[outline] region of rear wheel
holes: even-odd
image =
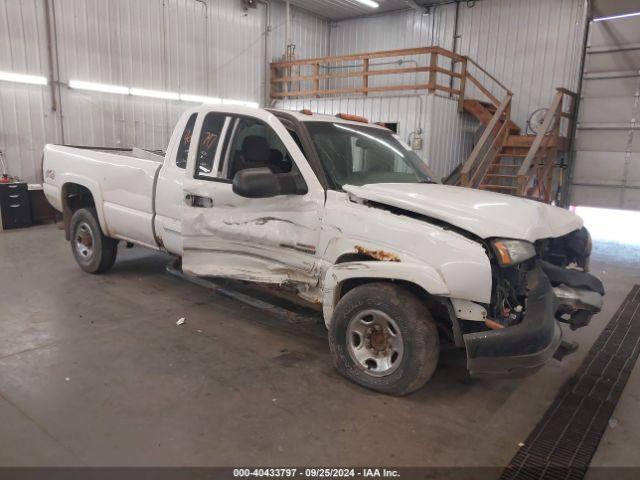
[[[402,287],[388,283],[372,283],[353,288],[338,302],[329,329],[329,343],[336,368],[346,377],[367,388],[393,395],[405,395],[421,388],[431,377],[436,368],[439,356],[439,339],[436,325],[427,309],[417,296]]]
[[[89,273],[103,273],[109,270],[113,265],[115,261],[117,253],[117,240],[105,236],[102,231],[98,222],[95,210],[82,208],[76,211],[73,215],[70,222],[71,246],[73,254],[79,266],[85,271]]]

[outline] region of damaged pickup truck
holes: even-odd
[[[286,288],[322,309],[335,365],[343,375],[363,386],[388,394],[403,395],[423,387],[436,369],[441,343],[450,343],[465,350],[470,374],[511,374],[536,370],[553,356],[561,342],[561,321],[575,328],[585,326],[603,304],[603,284],[588,271],[592,241],[580,218],[569,211],[513,196],[438,184],[425,163],[385,128],[368,123],[366,119],[342,114],[334,116],[241,107],[204,105],[182,114],[165,154],[135,149],[126,151],[47,145],[44,152],[44,190],[50,203],[63,214],[67,237],[78,265],[89,273],[104,273],[114,264],[119,240],[180,256],[187,275],[231,278]]]

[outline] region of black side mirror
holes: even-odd
[[[236,173],[233,179],[233,192],[240,196],[248,198],[267,198],[280,195],[303,194],[307,193],[306,185],[300,186],[299,183],[303,182],[299,175],[290,173],[280,174],[274,174],[269,168],[263,167],[261,168],[255,168],[243,169]]]

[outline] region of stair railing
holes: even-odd
[[[553,176],[556,165],[557,154],[559,150],[565,150],[571,135],[575,112],[577,94],[563,88],[557,88],[552,103],[546,113],[541,127],[535,138],[529,151],[517,173],[518,195],[538,198],[547,202],[551,202],[553,198]],[[568,104],[569,110],[565,111],[565,104]]]
[[[461,185],[466,187],[477,188],[480,184],[489,167],[499,152],[504,142],[509,134],[512,95],[509,91],[499,105],[497,109],[472,152],[461,170]]]
[[[497,109],[501,102],[498,99],[477,77],[477,73],[475,75],[470,72],[470,67],[471,65],[485,76],[494,82],[502,91],[502,95],[513,95],[513,93],[490,73],[476,62],[468,56],[464,56],[461,60],[462,67],[461,70],[462,75],[460,85],[460,93],[458,98],[459,104],[459,111],[464,112],[464,100],[466,95],[467,85],[467,80],[471,82],[475,87],[491,101]]]
[[[457,98],[462,112],[467,89],[476,87],[496,108],[500,105],[499,97],[512,93],[491,74],[470,58],[437,46],[369,52],[365,53],[279,61],[271,63],[270,94],[272,99],[302,98],[359,94],[382,93],[394,91],[415,91],[426,90],[430,93],[441,92]],[[492,80],[493,84],[483,84],[479,78]],[[373,82],[376,78],[385,80]],[[415,66],[404,67],[407,63]]]
[[[339,96],[349,94],[362,94],[366,96],[370,93],[413,90],[428,90],[431,94],[437,91],[459,96],[461,90],[453,85],[454,80],[462,80],[463,75],[454,68],[457,63],[462,61],[465,57],[437,46],[412,48],[369,52],[365,53],[279,61],[271,63],[271,98],[278,99],[330,96]],[[442,76],[451,79],[450,86],[444,85]],[[386,77],[384,82],[373,83],[372,79]],[[404,81],[407,74],[414,74],[409,81]],[[408,63],[416,66],[407,67],[401,66]],[[398,65],[391,68],[385,67],[394,64]]]

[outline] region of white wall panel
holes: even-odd
[[[460,8],[459,43],[458,52],[470,56],[511,90],[514,94],[512,109],[512,118],[523,129],[529,116],[535,109],[548,107],[557,87],[564,87],[576,91],[579,79],[580,61],[586,23],[585,0],[484,0],[476,2],[474,8],[468,8],[462,4]]]
[[[42,147],[47,139],[58,141],[55,115],[51,111],[51,99],[48,87],[4,82],[0,82],[0,149],[3,153],[9,172],[22,178],[34,180],[38,177]],[[39,0],[0,0],[0,71],[12,72],[43,76],[47,76],[48,67],[43,3]]]
[[[291,41],[295,46],[295,58],[313,58],[329,55],[330,33],[330,20],[310,14],[293,6],[289,9],[291,13],[291,31],[290,35]],[[283,2],[273,2],[272,7],[272,30],[270,34],[271,43],[271,61],[281,60],[285,50],[285,18],[285,7]]]
[[[138,146],[143,148],[164,149],[176,120],[182,111],[195,104],[68,89],[68,83],[71,79],[182,93],[262,102],[265,90],[266,53],[275,58],[280,57],[284,50],[284,5],[276,0],[272,5],[272,32],[266,33],[266,6],[245,10],[238,0],[49,0],[55,19],[61,102],[58,112],[52,112],[50,87],[0,83],[0,148],[4,153],[11,174],[30,181],[41,181],[40,160],[43,145],[48,142],[109,146]],[[44,0],[0,0],[0,70],[49,76]],[[329,46],[329,21],[292,7],[292,42],[296,44],[299,56],[327,55]],[[265,53],[265,43],[267,36],[269,49]]]
[[[479,123],[469,114],[459,114],[457,101],[437,95],[428,95],[428,110],[427,115],[425,137],[427,153],[425,157],[439,179],[448,176],[454,169],[465,161],[472,152]]]

